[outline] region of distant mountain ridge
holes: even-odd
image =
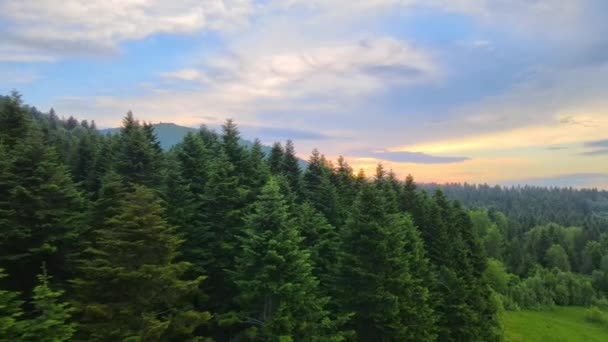
[[[161,123],[153,124],[154,130],[162,148],[168,150],[175,145],[181,142],[186,135],[191,132],[198,132],[197,128],[182,126],[172,123]],[[108,128],[98,130],[104,134],[114,134],[119,132],[120,128]],[[241,138],[241,144],[246,147],[249,147],[253,145],[252,141]],[[267,156],[271,150],[271,146],[262,145],[262,150]],[[300,166],[303,170],[307,165],[306,161],[300,159]]]

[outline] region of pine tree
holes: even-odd
[[[179,164],[180,173],[186,182],[190,183],[190,188],[194,196],[197,197],[202,195],[207,181],[210,160],[212,156],[211,153],[200,136],[193,133],[188,133],[182,142],[175,147],[175,156]]]
[[[344,230],[343,237],[339,290],[341,294],[339,302],[345,312],[355,312],[351,324],[360,341],[431,341],[435,339],[435,325],[426,281],[429,277],[422,265],[426,263],[419,239],[411,221],[401,215],[389,213],[381,193],[375,186],[370,185],[363,188],[356,200],[350,217]]]
[[[300,229],[301,236],[303,237],[302,246],[311,252],[311,261],[314,267],[313,273],[320,281],[320,286],[324,293],[333,296],[337,272],[340,240],[338,232],[327,220],[324,215],[318,212],[313,206],[308,203],[297,206],[297,223]]]
[[[295,195],[299,197],[302,193],[301,182],[301,170],[299,166],[298,158],[295,154],[295,149],[292,141],[288,140],[285,147],[283,160],[281,170],[282,168],[282,173],[288,182],[291,188]]]
[[[282,165],[284,157],[284,153],[283,148],[280,142],[275,142],[272,146],[268,159],[268,163],[270,168],[271,173],[274,175],[278,175],[282,173],[283,165]]]
[[[249,202],[252,202],[259,193],[262,188],[267,182],[270,176],[270,170],[268,164],[265,160],[265,155],[262,149],[261,143],[259,139],[255,139],[248,156],[248,172],[245,181],[249,188],[251,189],[249,197]]]
[[[23,315],[23,312],[21,308],[22,302],[19,298],[19,294],[15,292],[0,289],[0,342],[8,342],[17,341],[18,336],[21,336],[22,331],[22,327],[20,324],[20,319]],[[4,270],[0,267],[0,280],[6,277]]]
[[[70,116],[66,122],[66,129],[71,131],[72,130],[76,128],[79,124],[77,120],[72,116]]]
[[[260,341],[281,340],[308,341],[342,341],[342,335],[337,333],[325,307],[329,299],[319,295],[318,282],[313,275],[308,252],[301,247],[302,240],[294,223],[288,216],[288,210],[280,193],[278,184],[272,178],[263,189],[254,206],[252,213],[247,217],[245,234],[241,240],[242,253],[237,260],[237,268],[234,274],[236,283],[240,290],[237,300],[240,310],[238,314],[246,328],[245,334],[252,340]]]
[[[0,107],[0,144],[5,144],[8,148],[12,148],[15,144],[26,136],[31,122],[31,118],[28,114],[22,107],[21,95],[17,92],[13,92],[6,102]]]
[[[85,203],[80,192],[72,181],[65,165],[59,161],[54,149],[45,145],[42,141],[41,135],[37,127],[33,126],[26,136],[15,147],[13,152],[14,158],[9,172],[15,180],[9,194],[11,214],[9,218],[10,225],[0,227],[4,242],[0,247],[0,261],[12,276],[11,281],[15,287],[27,293],[33,289],[38,268],[42,262],[46,262],[49,269],[61,280],[70,270],[66,269],[65,260],[66,255],[73,251],[79,234],[84,231],[84,215]]]
[[[95,191],[95,178],[99,176],[95,174],[95,169],[96,159],[98,154],[96,136],[90,133],[86,133],[79,138],[73,159],[74,161],[72,167],[72,174],[74,181],[82,183],[83,190],[91,191]]]
[[[198,133],[199,136],[203,141],[205,145],[212,153],[215,157],[219,153],[221,148],[220,139],[219,135],[215,131],[210,129],[204,124],[200,126]]]
[[[129,183],[145,185],[152,188],[157,187],[161,184],[160,171],[162,164],[162,157],[153,134],[151,134],[151,128],[142,127],[139,121],[134,118],[133,113],[129,111],[123,120],[123,126],[120,131],[120,133],[116,148],[116,171]]]
[[[69,341],[76,332],[77,325],[70,322],[72,309],[68,303],[60,302],[60,299],[63,295],[63,291],[51,289],[50,284],[51,277],[47,274],[46,267],[43,266],[42,273],[38,275],[38,285],[34,288],[33,295],[33,306],[36,317],[23,322],[23,332],[19,341],[45,342],[56,342]]]
[[[331,179],[336,189],[338,200],[338,209],[340,218],[340,222],[344,222],[347,217],[358,190],[356,184],[356,177],[353,172],[353,170],[341,155],[338,159],[338,165],[332,175]]]
[[[86,180],[86,183],[90,185],[89,190],[93,199],[97,198],[103,176],[107,174],[110,170],[116,172],[116,156],[115,151],[118,144],[117,144],[119,137],[116,135],[109,135],[105,136],[99,136],[98,143],[98,147],[91,173],[90,178]]]
[[[237,126],[232,119],[228,119],[222,127],[222,147],[227,159],[234,167],[235,173],[241,178],[245,178],[249,170],[247,168],[247,152],[240,143],[240,133]]]
[[[0,246],[3,246],[10,242],[10,239],[14,236],[19,235],[19,231],[13,231],[8,227],[11,227],[14,214],[11,204],[11,193],[15,186],[15,181],[14,176],[11,171],[12,171],[13,156],[9,154],[5,146],[0,143],[0,233]]]
[[[160,201],[152,190],[140,185],[134,185],[133,190],[118,204],[119,210],[115,216],[107,219],[103,227],[97,231],[92,245],[87,251],[89,257],[83,260],[80,268],[81,276],[72,282],[80,315],[81,338],[91,341],[106,341],[127,340],[142,341],[175,339],[184,340],[190,337],[194,329],[210,318],[208,313],[195,311],[187,307],[191,297],[197,290],[202,278],[189,281],[180,280],[191,265],[186,262],[175,262],[178,248],[182,241],[175,236],[174,230],[163,218],[163,209]]]
[[[391,213],[398,213],[399,211],[398,199],[400,191],[399,186],[394,173],[392,171],[386,172],[386,171],[381,163],[378,163],[376,170],[376,174],[374,180],[375,185],[385,199],[385,204],[387,207],[386,209]]]
[[[229,275],[234,269],[235,265],[234,261],[238,250],[238,240],[243,228],[243,211],[245,207],[245,199],[248,193],[241,185],[238,177],[234,175],[234,166],[221,154],[210,166],[208,181],[205,188],[204,194],[200,199],[196,220],[202,224],[198,226],[192,226],[188,232],[184,246],[184,257],[192,258],[187,260],[193,263],[197,267],[202,267],[208,277],[202,287],[204,293],[211,299],[207,304],[210,309],[217,314],[215,323],[221,325],[213,328],[213,337],[217,340],[225,340],[227,335],[231,333],[230,329],[222,327],[225,314],[231,312],[234,307],[233,299],[236,294],[235,284],[229,280]]]
[[[194,218],[196,214],[196,196],[191,189],[195,185],[184,178],[181,171],[180,164],[172,152],[167,158],[168,163],[163,178],[163,184],[161,191],[166,207],[166,214],[167,220],[171,225],[175,226],[177,233],[184,234],[185,230],[196,225]],[[184,244],[180,245],[183,249]],[[188,237],[184,236],[185,240]]]
[[[155,153],[159,156],[161,155],[163,151],[161,145],[155,132],[154,127],[151,123],[146,123],[144,122],[142,126],[143,130]]]
[[[338,209],[338,202],[335,188],[330,180],[331,170],[327,167],[325,159],[319,153],[315,148],[308,162],[308,166],[302,178],[302,188],[306,199],[320,212],[324,214],[328,221],[334,225],[338,224],[340,220]]]

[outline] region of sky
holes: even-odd
[[[195,127],[203,123],[214,127],[231,117],[239,124],[246,139],[260,138],[266,145],[278,140],[294,139],[299,156],[305,159],[315,147],[332,160],[342,154],[355,169],[363,168],[371,174],[379,161],[402,177],[411,173],[420,182],[458,182],[504,184],[529,184],[608,188],[608,36],[608,2],[601,0],[281,0],[105,0],[0,0],[0,92],[6,94],[14,89],[22,93],[24,101],[44,111],[54,108],[59,115],[95,120],[99,127],[117,127],[128,109],[144,121],[168,122]]]

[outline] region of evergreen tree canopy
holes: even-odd
[[[194,311],[188,307],[188,300],[198,288],[202,278],[189,281],[179,280],[191,265],[186,262],[175,262],[178,248],[182,241],[175,236],[173,227],[169,226],[163,217],[163,209],[160,201],[152,190],[140,185],[135,185],[132,192],[126,194],[124,199],[118,203],[119,209],[115,216],[108,218],[102,229],[98,229],[92,246],[87,251],[90,258],[82,261],[80,268],[82,276],[72,281],[80,314],[82,338],[92,341],[134,340],[138,341],[159,340],[188,335],[202,323],[210,318],[208,313]]]
[[[341,304],[345,312],[355,312],[351,323],[360,341],[431,341],[435,339],[434,317],[431,305],[429,291],[425,282],[431,276],[417,263],[425,264],[421,243],[417,239],[412,222],[402,215],[388,213],[384,198],[376,187],[371,185],[363,188],[356,200],[344,231],[342,246],[342,260],[340,264]]]
[[[300,235],[294,221],[289,218],[287,208],[279,190],[278,184],[272,178],[263,189],[255,204],[252,212],[246,219],[245,234],[241,240],[242,253],[237,259],[237,267],[233,277],[240,291],[236,301],[241,309],[238,314],[244,324],[250,327],[244,332],[253,339],[263,341],[273,340],[278,337],[291,339],[295,341],[338,341],[343,339],[336,331],[335,323],[331,321],[325,308],[329,299],[321,296],[318,287],[318,280],[313,276],[309,253],[301,245],[303,239]]]

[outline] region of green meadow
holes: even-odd
[[[549,341],[554,342],[575,342],[579,341],[598,342],[608,341],[608,323],[592,323],[585,320],[585,312],[588,308],[580,307],[558,307],[549,311],[506,311],[504,317],[504,322],[506,334],[506,341],[511,342],[545,342]]]

